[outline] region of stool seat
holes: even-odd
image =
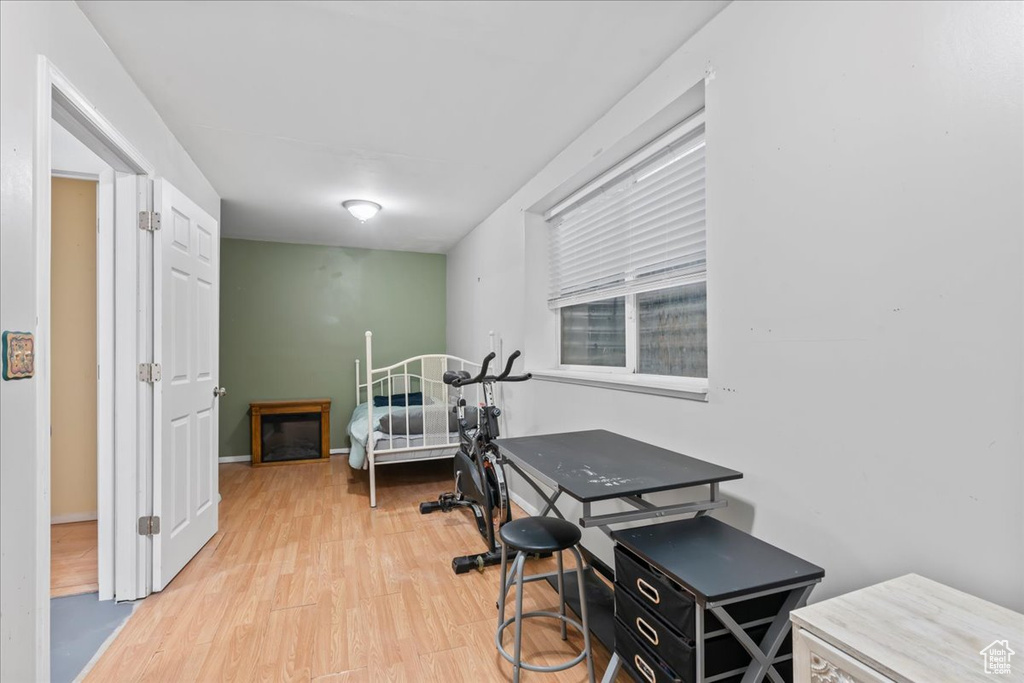
[[[505,545],[511,548],[532,553],[561,551],[575,546],[581,540],[581,530],[570,522],[552,517],[527,517],[504,524],[500,529],[500,538]]]

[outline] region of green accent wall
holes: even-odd
[[[229,391],[220,404],[220,456],[250,454],[248,403],[259,400],[310,398],[331,398],[331,448],[348,447],[347,423],[355,406],[355,358],[365,363],[365,330],[373,331],[374,365],[380,367],[418,354],[446,352],[446,259],[445,255],[221,239],[220,384]]]

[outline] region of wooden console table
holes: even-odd
[[[257,466],[313,462],[329,458],[330,452],[330,419],[331,399],[302,399],[300,400],[287,400],[265,401],[250,403],[251,427],[251,464]],[[264,419],[270,415],[275,422],[285,425],[290,421],[278,416],[293,416],[298,423],[303,415],[316,416],[320,429],[310,431],[309,426],[304,430],[314,436],[316,445],[311,447],[311,442],[304,442],[304,450],[311,451],[308,455],[301,453],[296,457],[273,457],[264,446]]]
[[[1017,652],[1024,658],[1024,615],[914,574],[910,574],[792,611],[791,617],[794,627],[794,682],[799,683],[837,683],[847,681],[862,683],[930,683],[941,681],[992,683],[1019,683],[1024,680],[1024,661],[1012,657]]]

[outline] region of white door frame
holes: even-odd
[[[139,193],[115,192],[115,224],[111,241],[105,235],[98,241],[98,293],[112,292],[113,317],[106,301],[97,303],[108,317],[103,332],[98,324],[98,358],[113,358],[114,366],[109,373],[101,365],[97,397],[114,396],[114,409],[98,404],[98,442],[108,438],[113,448],[98,448],[99,569],[105,573],[101,585],[108,586],[112,570],[117,599],[144,597],[147,577],[139,572],[149,560],[149,538],[137,535],[136,518],[150,505],[151,487],[147,462],[152,457],[151,446],[140,448],[137,407],[140,390],[137,373],[139,339],[152,338],[152,329],[139,320],[139,303],[151,313],[152,303],[138,297],[137,287],[120,284],[138,282],[138,255],[147,239],[138,229]],[[36,670],[42,679],[49,679],[50,653],[50,473],[51,371],[50,362],[51,226],[51,137],[53,117],[117,171],[116,188],[146,185],[138,176],[153,177],[154,167],[110,124],[44,55],[37,60],[37,92],[33,182],[37,319],[35,337],[37,386],[36,397],[36,618],[35,648]],[[99,274],[100,263],[110,275]]]

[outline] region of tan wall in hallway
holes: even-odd
[[[95,513],[97,506],[96,314],[96,181],[54,178],[52,182],[51,371],[52,430],[51,451],[51,514],[55,517]]]

